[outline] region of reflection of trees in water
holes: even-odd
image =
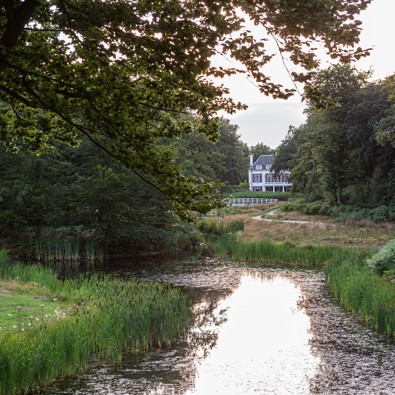
[[[195,357],[207,357],[211,349],[215,346],[218,336],[218,329],[220,325],[226,321],[226,309],[218,310],[218,303],[230,294],[233,290],[223,291],[218,291],[210,290],[203,293],[205,294],[201,295],[202,289],[191,289],[188,293],[192,292],[200,295],[200,300],[193,306],[194,316],[195,318],[194,323],[187,335],[188,351],[188,355]]]

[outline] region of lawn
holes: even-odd
[[[51,298],[44,293],[42,288],[37,284],[0,280],[0,327],[2,331],[7,328],[17,328],[21,329],[32,326],[36,323],[53,319],[59,319],[69,307],[65,302],[60,303],[56,298]]]

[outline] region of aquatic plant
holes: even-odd
[[[224,234],[233,233],[244,230],[244,222],[240,220],[235,220],[225,224],[222,222],[217,221],[208,219],[204,219],[197,224],[198,229],[207,236],[212,236],[216,237],[220,236]]]
[[[42,291],[62,300],[72,302],[73,306],[61,320],[44,320],[24,331],[10,329],[0,332],[0,393],[8,395],[27,391],[43,385],[58,377],[62,377],[86,368],[90,360],[95,357],[104,358],[115,363],[121,363],[123,351],[130,350],[135,352],[147,350],[155,346],[168,345],[180,334],[184,331],[191,318],[190,304],[185,295],[170,285],[155,283],[95,276],[62,281],[58,279],[52,269],[34,265],[25,266],[19,263],[12,263],[8,261],[4,252],[0,251],[0,279],[11,279],[37,283]]]
[[[370,250],[364,249],[353,249],[330,245],[308,245],[302,246],[296,245],[288,241],[277,243],[268,239],[264,239],[256,241],[247,241],[239,240],[236,234],[225,234],[217,240],[216,248],[217,254],[222,258],[230,258],[234,260],[245,260],[251,262],[266,262],[287,264],[295,266],[324,267],[329,261],[334,262],[339,262],[347,258],[354,261],[365,260],[367,256],[371,255]]]
[[[385,333],[391,337],[395,337],[395,289],[394,285],[372,273],[363,261],[357,262],[352,262],[347,259],[340,263],[330,263],[327,268],[327,279],[333,294],[345,308],[360,318],[363,322],[377,330]]]

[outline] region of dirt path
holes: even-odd
[[[252,217],[253,219],[261,221],[274,222],[290,223],[301,224],[313,224],[324,225],[328,225],[327,223],[312,221],[292,220],[284,220],[274,219],[264,218],[264,217],[260,215],[258,216]],[[275,209],[265,214],[265,218],[266,217],[274,216],[278,210],[279,209]],[[329,224],[330,225],[335,226],[334,224]]]

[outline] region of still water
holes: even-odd
[[[144,355],[126,355],[122,367],[113,367],[94,361],[90,370],[81,376],[57,383],[56,387],[45,390],[44,394],[100,394],[197,395],[224,394],[230,395],[249,394],[372,394],[395,395],[395,346],[387,341],[385,337],[375,333],[362,326],[353,318],[344,313],[331,298],[325,287],[323,274],[315,271],[297,271],[270,269],[257,269],[225,264],[209,259],[190,262],[140,263],[118,270],[123,276],[136,276],[144,279],[170,282],[186,291],[193,302],[195,321],[186,335],[170,348],[156,350]]]

